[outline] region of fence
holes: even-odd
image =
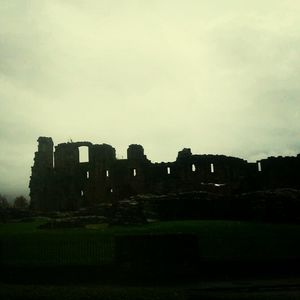
[[[16,240],[11,239],[1,241],[1,265],[8,266],[48,266],[53,265],[57,266],[64,265],[103,265],[113,263],[115,254],[114,239],[110,238],[98,240],[70,241],[66,240],[50,241],[44,239],[36,241]]]

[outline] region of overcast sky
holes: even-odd
[[[237,156],[252,161],[272,155],[294,155],[300,152],[300,2],[296,0],[181,0],[0,0],[0,193],[12,196],[22,193],[28,196],[28,183],[38,136],[51,136],[55,144],[71,140],[76,141],[87,140],[96,143],[108,143],[116,148],[118,157],[125,157],[127,146],[132,143],[142,144],[149,159],[153,161],[174,161],[178,151],[185,147],[190,147],[193,153],[210,153]]]

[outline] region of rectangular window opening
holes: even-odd
[[[137,171],[134,167],[133,172],[133,176],[136,177],[137,175]]]
[[[192,164],[192,172],[195,172],[196,171],[196,167],[195,164]]]
[[[86,174],[86,178],[89,179],[90,175],[89,171],[87,171]]]
[[[84,192],[85,191],[81,190],[81,196],[84,196]]]
[[[169,167],[167,167],[167,174],[171,174],[171,168]]]
[[[109,174],[109,170],[106,170],[106,177],[107,177],[111,176]]]
[[[261,162],[258,162],[257,167],[258,165],[258,172],[261,172],[262,170]]]
[[[89,148],[86,146],[82,146],[80,147],[79,148],[79,163],[82,163],[89,162]]]
[[[211,173],[214,173],[215,172],[214,168],[214,164],[212,163],[211,162],[210,167]]]

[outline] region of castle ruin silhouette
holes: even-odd
[[[93,144],[89,142],[71,142],[58,144],[53,152],[53,142],[51,137],[38,137],[38,150],[35,154],[29,186],[32,207],[37,210],[48,211],[54,210],[59,211],[74,210],[103,203],[110,203],[140,194],[154,194],[159,195],[164,194],[206,190],[210,188],[217,192],[224,192],[233,194],[261,190],[280,188],[291,188],[300,189],[300,154],[294,157],[271,157],[252,163],[248,162],[244,159],[222,155],[193,155],[188,147],[179,152],[175,162],[169,162],[153,163],[147,158],[141,145],[132,144],[127,149],[127,159],[117,159],[115,149],[107,144]],[[88,147],[88,162],[81,162],[79,158],[79,147]]]

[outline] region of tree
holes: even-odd
[[[0,194],[0,208],[5,208],[9,207],[9,204],[7,199],[4,195]]]
[[[22,209],[27,208],[28,208],[29,204],[27,199],[23,196],[19,196],[15,198],[13,206],[14,206],[14,208]]]

